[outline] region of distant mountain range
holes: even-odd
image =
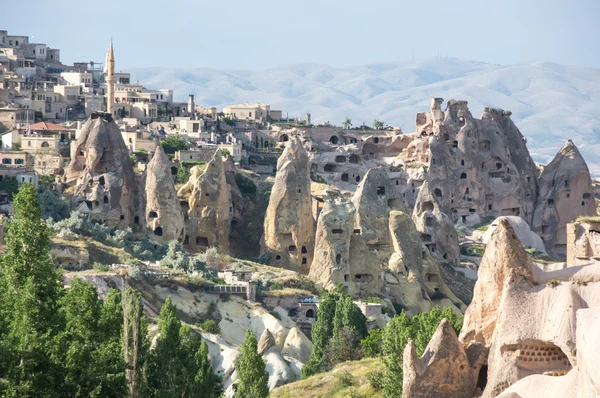
[[[539,62],[502,66],[458,59],[436,58],[396,63],[384,63],[340,68],[317,64],[297,64],[262,70],[218,70],[206,68],[184,69],[158,68],[132,69],[133,79],[150,88],[172,88],[177,101],[186,101],[188,94],[195,94],[197,104],[221,108],[226,105],[244,102],[264,102],[293,116],[302,117],[311,112],[313,124],[327,121],[340,125],[345,117],[351,117],[353,125],[370,124],[376,118],[390,125],[400,126],[404,132],[414,132],[416,112],[427,111],[431,97],[468,100],[471,113],[478,118],[486,105],[512,111],[512,118],[528,140],[528,146],[535,160],[544,163],[549,162],[567,138],[572,139],[580,149],[594,175],[600,176],[600,69]]]

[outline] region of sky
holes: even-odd
[[[103,62],[111,37],[114,41],[117,70],[140,67],[158,67],[236,69],[260,69],[296,63],[320,63],[339,67],[434,57],[439,55],[504,65],[534,61],[547,61],[600,68],[600,0],[441,0],[284,0],[280,1],[202,0],[114,0],[92,1],[70,0],[30,0],[26,2],[10,1],[3,5],[0,15],[0,28],[13,34],[34,36],[33,40],[60,49],[63,63],[82,61]]]

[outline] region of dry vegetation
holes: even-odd
[[[357,361],[351,361],[342,363],[336,366],[332,371],[315,375],[303,380],[282,386],[272,391],[269,397],[276,398],[292,398],[296,397],[309,398],[325,397],[330,398],[355,397],[382,397],[382,391],[371,385],[371,376],[383,370],[382,361],[378,358],[370,358]]]

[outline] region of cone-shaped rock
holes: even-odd
[[[461,341],[466,344],[479,343],[489,348],[496,327],[496,323],[506,283],[516,283],[523,281],[535,282],[535,271],[536,267],[522,246],[510,223],[506,220],[502,220],[499,224],[489,241],[478,272],[478,279],[475,286],[473,299],[465,314],[463,327],[461,331]]]
[[[469,360],[463,346],[459,341],[448,319],[443,319],[428,344],[422,358],[417,357],[414,346],[411,340],[404,351],[403,397],[432,398],[436,397],[447,398],[469,398],[474,396],[474,386],[472,380],[471,368]]]
[[[221,152],[217,148],[212,159],[203,170],[197,166],[192,167],[190,179],[181,187],[177,193],[187,215],[186,220],[186,235],[183,242],[192,250],[201,250],[210,247],[217,247],[220,253],[229,253],[229,235],[232,211],[232,203],[231,186],[228,184]]]
[[[566,225],[581,215],[590,216],[596,215],[596,210],[590,174],[586,163],[579,151],[572,141],[568,140],[560,150],[550,164],[545,167],[540,179],[539,188],[540,190],[533,221],[533,230],[541,236],[548,251],[566,255],[567,238],[566,233]]]
[[[119,128],[109,115],[93,114],[84,125],[77,141],[72,145],[71,162],[65,170],[65,182],[68,184],[75,183],[74,200],[80,203],[78,210],[87,213],[91,219],[100,221],[111,227],[126,228],[132,225],[135,212],[135,198],[137,191],[134,172],[129,156],[128,150],[121,135]]]
[[[173,177],[170,171],[171,162],[159,144],[152,159],[148,164],[145,173],[146,210],[145,215],[148,234],[153,240],[161,242],[167,242],[174,239],[182,240],[185,233],[183,212],[180,205],[174,185]]]
[[[273,185],[264,223],[264,234],[261,244],[261,253],[270,253],[270,265],[288,269],[308,274],[312,260],[314,245],[314,219],[312,213],[312,206],[310,186],[310,165],[307,153],[298,137],[292,137],[278,160],[274,186]]]

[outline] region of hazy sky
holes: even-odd
[[[439,53],[446,56],[500,64],[509,64],[530,61],[551,61],[568,64],[600,67],[600,0],[423,0],[284,0],[280,1],[200,0],[109,0],[93,1],[71,0],[30,0],[26,2],[7,1],[0,13],[0,28],[15,34],[34,36],[34,40],[60,49],[63,62],[92,60],[103,62],[110,38],[114,38],[117,70],[135,67],[163,66],[172,67],[210,67],[222,69],[256,69],[288,64],[311,62],[341,66],[405,60],[416,58],[434,57]]]

